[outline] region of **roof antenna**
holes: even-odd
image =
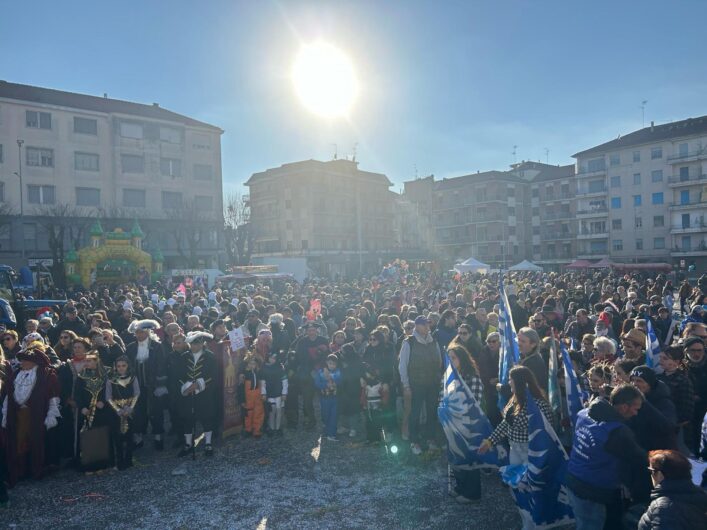
[[[544,149],[546,157],[546,165],[549,165],[549,150],[547,147],[545,148]]]
[[[513,148],[512,154],[514,158],[514,165],[518,164],[517,163],[517,145],[514,145]]]
[[[338,146],[336,143],[332,143],[334,144],[330,144],[334,147],[334,151],[333,160],[337,160],[338,158]]]
[[[646,127],[645,126],[645,108],[648,101],[647,100],[643,100],[640,107],[642,111],[642,128]]]
[[[357,141],[354,145],[353,150],[353,154],[352,161],[355,162],[356,162],[356,159],[358,142]]]

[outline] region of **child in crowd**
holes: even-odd
[[[243,402],[246,410],[245,425],[245,432],[257,439],[261,437],[264,420],[264,401],[266,398],[263,388],[260,369],[259,357],[255,355],[249,355],[245,359],[246,370],[244,374],[244,381],[242,385],[243,397]]]
[[[360,420],[361,406],[360,400],[361,390],[361,378],[363,375],[363,369],[361,360],[352,343],[342,345],[339,355],[342,377],[337,396],[338,398],[338,412],[341,418],[342,428],[337,432],[341,434],[348,432],[350,438],[356,438],[357,432]]]
[[[320,369],[315,376],[315,385],[320,391],[320,398],[322,422],[324,423],[324,433],[328,441],[338,441],[336,437],[337,431],[337,388],[341,381],[341,372],[338,368],[338,357],[334,354],[330,354],[326,360],[326,366]]]
[[[272,435],[282,435],[281,425],[282,421],[282,414],[288,391],[288,380],[286,371],[282,363],[278,361],[278,352],[272,350],[268,355],[266,362],[262,369],[262,393],[266,397],[268,408],[268,433]]]
[[[362,399],[365,410],[366,443],[377,443],[381,441],[382,428],[384,395],[383,386],[374,369],[368,365],[364,365],[364,377],[361,378],[362,394]]]
[[[136,376],[131,373],[128,357],[123,355],[117,358],[115,362],[115,371],[107,384],[105,393],[106,401],[114,412],[111,423],[111,440],[116,462],[117,470],[123,470],[133,466],[132,457],[133,448],[132,431],[132,417],[135,406],[140,396],[140,387]]]

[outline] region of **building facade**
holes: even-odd
[[[324,161],[308,160],[287,164],[253,174],[245,184],[249,189],[252,228],[255,232],[255,250],[252,257],[254,263],[282,259],[301,258],[315,275],[331,276],[377,273],[388,260],[400,257],[402,240],[396,235],[395,198],[388,188],[392,185],[386,175],[360,170],[356,162],[348,160],[336,160]]]
[[[523,162],[514,166],[508,171],[489,171],[436,181],[433,176],[406,182],[403,195],[407,201],[415,204],[421,216],[426,214],[433,235],[430,245],[436,256],[449,263],[472,256],[494,267],[507,267],[525,259],[538,261],[550,268],[556,268],[573,260],[576,224],[573,220],[574,175],[573,166],[554,166],[532,162]]]
[[[19,266],[23,250],[27,259],[51,257],[46,228],[49,217],[63,215],[73,218],[76,226],[87,223],[87,217],[98,217],[106,228],[122,227],[127,231],[137,218],[146,234],[145,249],[160,249],[165,258],[165,267],[194,266],[216,267],[222,235],[223,203],[220,137],[223,131],[219,128],[167,110],[156,104],[148,105],[11,83],[0,81],[0,201],[4,208],[3,223],[0,229],[0,262]],[[88,229],[66,241],[66,249],[88,243]]]
[[[684,269],[693,264],[698,270],[707,268],[707,116],[659,125],[654,124],[609,142],[575,154],[577,174],[577,216],[579,220],[578,258],[608,257],[616,262],[668,262],[678,269]]]

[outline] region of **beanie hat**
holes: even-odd
[[[656,387],[657,382],[657,378],[654,370],[646,365],[636,366],[631,372],[630,375],[631,378],[636,377],[643,379],[652,388]]]

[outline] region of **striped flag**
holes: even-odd
[[[550,347],[548,371],[548,397],[551,408],[556,418],[561,419],[564,415],[561,400],[561,395],[558,378],[558,360],[557,341],[554,337],[556,331],[552,328]]]
[[[650,318],[646,317],[647,328],[648,332],[646,336],[646,365],[657,370],[659,367],[658,361],[657,357],[661,350],[660,343],[655,332]]]
[[[577,415],[582,409],[582,392],[580,384],[569,354],[564,344],[560,343],[564,370],[567,407],[569,414],[571,427],[573,432],[576,423]]]
[[[567,466],[568,457],[554,430],[528,391],[527,393],[527,404],[529,443],[527,468],[516,485],[512,484],[512,491],[523,522],[523,528],[545,529],[572,523],[574,518],[566,488],[563,484]]]
[[[514,365],[519,362],[520,353],[519,352],[515,328],[509,306],[503,283],[503,278],[501,277],[499,288],[500,297],[499,306],[499,330],[501,345],[499,360],[499,383],[504,384],[509,384],[509,372]],[[499,392],[498,405],[499,409],[503,410],[506,400]]]
[[[482,410],[472,391],[467,384],[458,374],[451,362],[447,360],[444,378],[444,387],[438,410],[438,416],[448,442],[448,460],[451,465],[468,469],[500,467],[508,464],[508,455],[504,447],[498,446],[482,456],[477,453],[482,441],[490,436],[493,430],[490,422]]]

